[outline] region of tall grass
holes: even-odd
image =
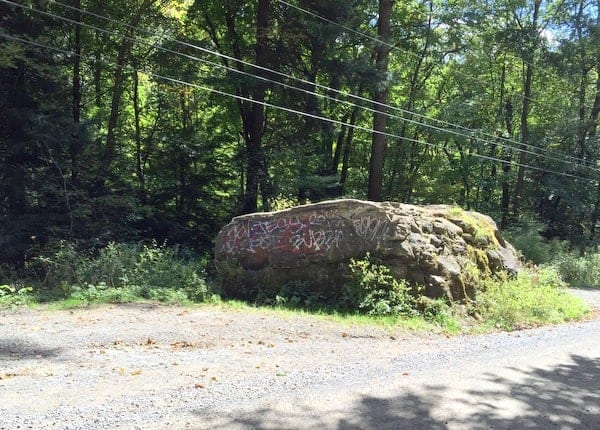
[[[591,253],[583,256],[579,256],[572,253],[559,255],[551,264],[558,271],[563,279],[570,285],[574,287],[591,287],[600,288],[600,254],[596,253]]]
[[[111,244],[94,252],[79,250],[73,243],[61,242],[29,263],[27,268],[38,293],[48,298],[78,298],[91,301],[128,301],[137,298],[146,298],[170,302],[193,301],[200,302],[208,300],[213,293],[207,282],[204,267],[199,257],[187,255],[178,248],[154,243],[146,244]]]
[[[484,290],[477,295],[475,311],[480,314],[487,325],[497,328],[509,330],[546,324],[554,324],[579,319],[588,313],[589,309],[582,300],[569,294],[564,283],[557,272],[550,268],[542,268],[533,270],[521,272],[516,278],[504,280],[494,280],[486,282]]]

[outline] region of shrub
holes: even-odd
[[[73,291],[70,295],[70,298],[77,302],[86,304],[107,303],[119,303],[135,301],[140,296],[138,288],[126,287],[111,287],[104,283],[100,283],[97,285],[89,284],[83,287],[79,287],[73,286]]]
[[[549,323],[553,324],[580,318],[589,310],[582,300],[567,293],[564,283],[556,271],[550,268],[541,268],[533,271],[523,271],[516,278],[503,280],[491,280],[486,282],[484,291],[480,292],[477,297],[474,311],[478,313],[489,324],[498,328],[510,330],[530,326],[535,326]]]
[[[371,255],[367,254],[364,259],[358,260],[352,259],[349,266],[351,274],[349,282],[344,286],[342,299],[350,309],[362,311],[370,315],[413,315],[417,313],[415,309],[416,304],[414,298],[411,294],[411,288],[405,280],[397,280],[391,273],[389,268],[374,259]]]
[[[82,277],[81,272],[86,269],[82,267],[86,259],[82,252],[76,249],[75,245],[64,241],[60,241],[55,244],[51,245],[46,249],[46,253],[39,256],[27,263],[26,269],[31,277],[40,281],[42,287],[53,294],[63,297],[69,296],[75,290],[71,288],[76,285],[84,285],[80,282]]]
[[[292,281],[283,285],[277,297],[289,307],[296,308],[318,308],[324,306],[326,303],[326,297],[320,293],[313,290],[307,282],[301,281]]]
[[[145,245],[133,244],[119,244],[111,243],[94,254],[79,251],[73,243],[59,242],[56,246],[50,249],[48,253],[37,258],[30,264],[30,271],[38,273],[43,286],[50,295],[66,297],[75,295],[85,300],[96,301],[125,301],[131,299],[132,294],[147,298],[162,298],[171,302],[170,293],[158,293],[157,290],[170,290],[177,291],[177,301],[183,293],[189,300],[204,301],[211,296],[203,267],[197,258],[184,258],[177,247],[170,248],[165,245],[158,245],[154,242]]]
[[[5,284],[0,286],[0,305],[25,305],[30,303],[34,301],[33,294],[32,295],[33,289],[32,287],[17,287],[10,285]]]
[[[523,257],[535,264],[542,264],[549,263],[555,259],[557,255],[561,255],[567,253],[568,243],[557,239],[547,240],[539,234],[544,228],[544,224],[533,222],[526,222],[517,228],[513,228],[503,233],[509,242],[518,250],[522,253]]]
[[[574,287],[600,287],[600,254],[596,253],[589,254],[580,258],[572,253],[570,254],[563,254],[556,258],[552,265],[560,274],[562,278],[570,285]]]

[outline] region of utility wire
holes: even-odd
[[[253,99],[196,84],[135,68],[131,66],[125,66],[102,60],[102,62],[107,65],[125,70],[134,71],[141,71],[151,77],[176,84],[198,89],[209,93],[216,94],[259,105],[272,108],[322,121],[345,126],[370,133],[373,133],[396,139],[402,139],[440,149],[440,145],[423,140],[407,138],[390,133],[374,130],[370,128],[352,124],[347,124],[341,121],[277,105],[271,103],[258,101]],[[595,183],[596,181],[590,178],[554,170],[542,168],[509,160],[505,160],[480,154],[470,154],[471,156],[508,165],[523,167],[542,172],[584,181]],[[56,47],[9,35],[1,32],[0,36],[6,39],[62,53],[71,56],[78,56],[75,53]],[[80,58],[86,58],[85,56],[79,55]]]
[[[465,137],[472,140],[475,136],[462,133],[457,131],[436,126],[387,112],[381,112],[375,109],[361,105],[345,100],[338,99],[327,94],[323,94],[270,79],[225,65],[174,50],[111,30],[109,30],[88,24],[79,22],[69,18],[25,6],[24,7],[49,17],[53,18],[57,18],[61,20],[125,39],[132,42],[146,45],[165,52],[227,70],[246,76],[282,86],[286,88],[309,94],[335,102],[344,104],[353,107],[358,107],[372,113],[378,112],[383,114],[388,117],[431,129],[438,132],[452,134],[461,137]],[[543,158],[567,164],[572,164],[572,161],[542,154],[522,148],[513,146],[500,142],[477,138],[480,142],[501,147],[518,152],[526,153],[535,157]],[[587,166],[581,166],[595,172],[600,172],[600,169]],[[12,4],[10,0],[1,0]],[[410,141],[406,136],[403,140]],[[101,17],[100,15],[94,14],[94,16]],[[78,8],[69,7],[73,10]],[[325,87],[330,90],[333,88]]]
[[[298,6],[283,0],[277,0],[278,2],[288,6],[311,16],[323,21],[337,26],[345,30],[357,35],[361,36],[391,49],[397,49],[410,55],[417,57],[419,57],[418,55],[412,52],[399,48],[398,46],[384,41],[379,38],[372,36],[337,22],[324,17],[315,13],[302,8]]]
[[[258,65],[186,42],[175,39],[167,39],[174,43],[191,48],[241,64],[276,75],[291,79],[306,84],[356,100],[363,101],[373,105],[401,112],[405,114],[434,122],[472,133],[478,133],[498,141],[481,140],[482,142],[500,146],[499,141],[512,143],[519,146],[504,146],[519,152],[526,152],[523,148],[529,148],[533,151],[539,151],[565,158],[544,157],[563,163],[581,163],[581,167],[596,171],[595,167],[589,167],[595,164],[588,160],[563,154],[530,144],[526,144],[503,136],[498,136],[479,130],[475,130],[414,112],[395,106],[378,102],[364,97],[359,96],[300,78]],[[80,12],[135,30],[154,36],[161,37],[158,33],[145,29],[127,24],[115,19],[101,15],[52,0],[53,3],[68,9]],[[419,122],[403,117],[395,117],[397,118],[431,128],[430,124]],[[30,7],[19,5],[9,0],[0,0],[7,3],[33,10],[37,10]],[[65,19],[80,26],[85,24],[73,20]],[[473,138],[473,134],[468,135],[455,133],[464,137]],[[235,69],[228,68],[237,73],[248,74]],[[536,156],[543,156],[537,152],[527,152]],[[110,31],[91,26],[99,31]],[[263,78],[257,75],[249,74],[255,78]],[[205,63],[209,60],[196,59]],[[308,92],[305,88],[298,90]],[[444,131],[452,133],[451,129]],[[229,66],[218,65],[223,68]],[[187,55],[180,52],[178,55]],[[208,62],[214,65],[219,63]],[[284,84],[275,81],[280,85]],[[359,105],[354,105],[366,108]]]
[[[332,97],[328,95],[324,95],[277,81],[253,74],[224,65],[176,51],[154,44],[124,35],[120,33],[76,21],[60,16],[28,7],[22,6],[8,0],[1,0],[7,3],[33,10],[51,17],[58,18],[77,25],[82,25],[89,28],[124,38],[136,43],[143,43],[163,51],[228,70],[247,76],[269,82],[331,100],[335,102],[357,107],[373,112],[377,110]],[[514,151],[527,153],[534,156],[548,159],[563,163],[573,164],[574,158],[565,159],[541,154],[537,152],[529,151],[522,147],[531,147],[553,153],[544,149],[515,142],[521,147],[517,147],[493,141],[477,138],[480,142],[507,148]],[[428,128],[444,133],[448,133],[472,139],[477,136],[471,134],[467,135],[453,130],[438,127],[419,121],[385,112],[387,116]],[[157,36],[157,34],[138,27],[134,27],[110,18],[60,3],[56,2],[56,4],[106,20],[112,21],[124,26]],[[214,55],[220,55],[219,53],[175,40],[176,43],[182,43],[208,52]],[[271,73],[280,74],[293,79],[300,79],[267,68]],[[344,95],[352,95],[324,86],[320,86],[330,91],[335,91]],[[447,123],[453,126],[472,132],[473,130],[453,124]],[[592,171],[600,171],[588,165],[580,165]],[[411,115],[425,117],[414,112],[406,111]],[[370,99],[355,96],[358,98],[373,103]],[[243,63],[256,67],[255,65],[241,61]],[[410,141],[408,137],[404,137],[405,141]],[[427,118],[436,121],[441,122],[433,118]],[[393,106],[381,105],[392,108]],[[239,61],[238,59],[232,58],[234,60]]]
[[[358,35],[367,38],[392,49],[396,50],[421,58],[414,53],[403,49],[396,45],[388,43],[363,32],[354,29],[310,11],[288,2],[284,0],[277,0],[278,2],[286,5],[318,19],[332,24]],[[525,144],[503,136],[496,136],[482,130],[475,131],[489,137],[517,144],[521,146],[528,147],[540,150],[544,152],[552,153],[555,152],[545,148],[534,146],[536,145]],[[434,118],[419,114],[415,112],[411,112],[398,107],[388,106],[398,110],[400,110],[408,114],[425,118],[440,123],[468,131],[474,131],[474,130],[455,124],[447,122]],[[588,160],[564,155],[572,160],[576,160],[584,164],[594,164]],[[521,58],[519,58],[520,61],[532,67],[537,67],[536,65]],[[526,97],[521,94],[515,94],[519,97],[529,99],[535,101],[530,97]],[[560,155],[564,154],[556,153]]]

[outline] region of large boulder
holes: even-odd
[[[275,212],[250,214],[235,218],[221,230],[216,240],[215,263],[221,278],[225,295],[251,299],[260,291],[268,295],[277,293],[283,285],[292,281],[302,282],[316,292],[332,297],[347,279],[349,260],[363,258],[367,252],[382,261],[396,277],[408,280],[410,284],[424,286],[424,294],[433,298],[444,297],[450,300],[459,300],[472,297],[479,279],[500,272],[514,273],[519,270],[519,259],[513,247],[503,239],[494,221],[488,216],[446,205],[420,206],[387,202],[379,203],[348,199],[311,204]]]

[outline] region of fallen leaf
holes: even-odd
[[[6,373],[4,374],[0,374],[0,380],[5,380],[10,379],[16,376],[18,376],[18,374],[14,373]]]
[[[174,349],[182,348],[186,348],[193,347],[195,346],[193,342],[187,341],[178,341],[171,343],[171,345]]]

